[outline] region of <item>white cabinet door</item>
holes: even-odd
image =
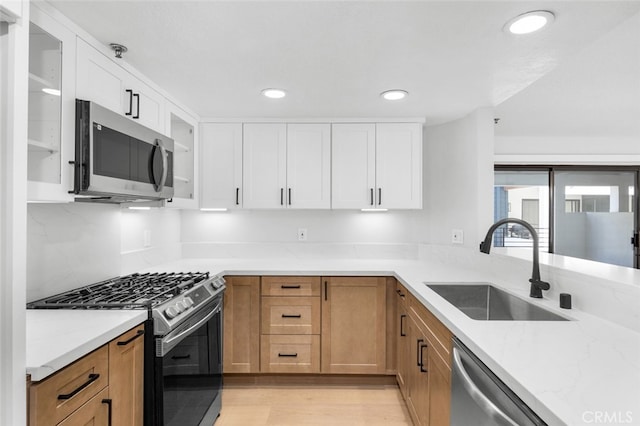
[[[111,60],[80,38],[77,38],[77,67],[76,94],[79,99],[92,101],[97,103],[104,107],[122,114],[126,112],[123,108],[124,84],[125,71]]]
[[[164,97],[149,86],[83,40],[78,37],[77,62],[77,77],[76,90],[78,98],[95,102],[109,109],[124,115],[141,124],[162,133],[165,132]]]
[[[332,124],[332,208],[337,209],[351,209],[374,208],[375,198],[375,124]]]
[[[29,201],[65,202],[73,201],[73,197],[69,192],[73,187],[73,166],[69,162],[75,158],[75,73],[76,35],[67,28],[33,5],[31,15],[29,51],[28,146],[28,162],[27,169]]]
[[[287,124],[287,192],[286,196],[288,208],[313,209],[330,209],[330,185],[331,180],[330,173],[330,144],[330,124]]]
[[[286,199],[286,124],[270,124],[248,123],[243,125],[243,185],[244,189],[243,204],[244,208],[268,209],[285,207]]]
[[[198,124],[196,119],[171,102],[167,102],[167,112],[165,129],[168,135],[174,140],[173,163],[173,181],[174,195],[167,203],[167,207],[198,209],[198,189],[199,180],[197,159],[199,155],[198,132]]]
[[[124,88],[123,95],[123,104],[126,110],[125,114],[134,120],[147,127],[162,133],[165,133],[165,117],[164,112],[165,102],[165,98],[146,84],[137,78],[127,73],[123,84]]]
[[[200,144],[201,194],[200,209],[236,209],[242,207],[243,190],[242,185],[242,154],[243,150],[242,123],[203,123],[200,127]]]
[[[419,123],[377,123],[376,128],[376,207],[382,208],[403,209],[422,208],[422,129]]]

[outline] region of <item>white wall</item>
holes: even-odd
[[[464,233],[464,246],[477,247],[492,223],[493,211],[493,112],[491,108],[482,108],[459,120],[438,126],[425,128],[425,140],[426,162],[424,167],[426,195],[424,203],[429,219],[428,223],[430,238],[429,243],[447,245],[451,243],[451,229],[462,229]]]
[[[27,120],[28,63],[29,11],[25,4],[21,18],[11,25],[3,25],[0,29],[0,129],[0,425],[24,425],[26,420],[25,376],[26,330],[25,305],[26,269],[26,218]]]

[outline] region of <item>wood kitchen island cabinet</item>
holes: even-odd
[[[29,387],[29,405],[28,422],[29,426],[48,426],[52,425],[67,426],[94,424],[98,425],[129,426],[141,426],[143,422],[143,381],[144,325],[139,325],[45,379],[38,382],[31,383]]]

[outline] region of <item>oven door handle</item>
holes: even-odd
[[[157,347],[156,354],[158,356],[164,356],[174,347],[190,334],[193,331],[197,329],[207,322],[220,311],[221,304],[220,302],[214,306],[212,311],[196,323],[185,330],[181,331],[174,336],[170,333],[161,339],[159,339],[161,344]]]

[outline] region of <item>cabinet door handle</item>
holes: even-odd
[[[282,318],[301,318],[301,314],[281,314]]]
[[[138,330],[136,334],[136,335],[125,341],[118,341],[117,344],[119,346],[125,346],[127,345],[136,339],[145,334],[145,331],[143,330]]]
[[[370,205],[373,206],[374,204],[374,189],[372,188],[370,188]]]
[[[291,198],[292,193],[291,188],[288,188],[288,204],[291,205],[292,203],[292,196]]]
[[[401,292],[402,291],[398,289],[397,291],[396,289],[396,293],[402,298],[406,297],[405,296],[405,294]]]
[[[301,287],[301,285],[281,285],[281,289],[300,289]]]
[[[299,355],[296,353],[291,354],[283,353],[278,353],[278,356],[281,357],[296,357]]]
[[[130,89],[126,89],[126,91],[129,95],[129,111],[124,114],[127,116],[131,116],[133,111],[133,91]]]
[[[417,366],[421,367],[421,355],[420,357],[421,352],[420,348],[422,343],[424,342],[424,339],[417,339],[416,347],[417,349],[416,354]]]
[[[236,188],[236,205],[239,205],[239,188],[240,187]]]
[[[420,372],[424,372],[424,373],[428,372],[424,365],[423,353],[423,349],[428,348],[428,345],[426,344],[422,344],[419,346],[420,358]]]
[[[132,95],[137,99],[137,111],[135,116],[132,117],[135,119],[139,119],[140,117],[140,95],[137,93]]]
[[[381,201],[382,197],[381,198],[382,189],[380,188],[378,188],[378,205],[381,205]]]
[[[404,331],[404,319],[405,319],[407,315],[403,314],[401,315],[400,316],[400,336],[402,337],[406,337],[406,333]]]
[[[280,195],[280,204],[283,205],[284,205],[283,196],[284,198],[284,188],[281,188]]]
[[[87,381],[71,392],[67,394],[59,394],[57,397],[58,400],[66,400],[70,399],[88,386],[93,382],[97,380],[100,376],[100,374],[94,373],[93,374],[89,374],[88,379]]]
[[[327,301],[328,299],[328,282],[326,281],[324,281],[324,290],[325,296],[324,300]]]
[[[111,426],[112,424],[112,399],[102,399],[101,403],[103,404],[107,404],[108,408],[108,426]]]

